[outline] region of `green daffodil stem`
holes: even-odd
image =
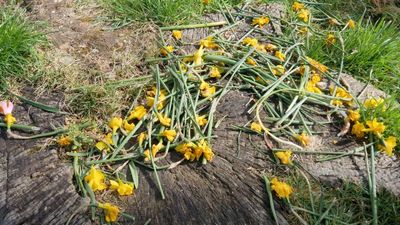
[[[370,192],[371,200],[371,204],[373,220],[373,225],[378,225],[377,207],[377,203],[376,182],[375,163],[375,154],[374,145],[371,145],[370,147],[371,167],[371,188]],[[373,138],[371,133],[370,138],[370,142],[373,142]]]
[[[322,151],[312,151],[294,150],[289,150],[293,152],[293,153],[300,154],[307,154],[324,155],[338,155],[340,156],[345,155],[349,155],[364,156],[364,154],[362,153],[356,153],[362,151],[362,149],[358,149],[350,152],[340,152]],[[276,152],[288,150],[286,149],[272,149],[272,151]]]
[[[40,131],[40,128],[38,127],[26,125],[19,124],[15,124],[11,126],[11,129],[14,130],[18,130],[31,133],[31,132],[35,132]],[[0,123],[0,127],[2,127],[7,128],[7,124],[5,123]]]
[[[271,211],[271,213],[273,217],[275,224],[279,224],[276,213],[275,209],[274,202],[271,189],[270,183],[268,178],[265,174],[264,176],[264,182],[265,180],[266,189],[268,196],[269,203]]]
[[[204,28],[209,27],[222,26],[228,24],[228,22],[226,21],[220,21],[218,22],[205,23],[199,24],[193,24],[183,25],[175,26],[161,27],[160,29],[161,31],[178,30],[187,29]]]
[[[65,133],[69,131],[69,128],[62,128],[52,131],[30,136],[23,136],[16,134],[12,133],[12,131],[11,130],[7,130],[7,134],[10,138],[24,140],[32,139],[36,139],[41,138],[54,136]],[[79,125],[78,126],[79,129],[83,129],[88,127],[92,124],[90,122],[86,122]]]

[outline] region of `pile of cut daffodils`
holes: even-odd
[[[133,195],[135,189],[139,188],[138,166],[154,171],[161,197],[165,198],[157,170],[172,169],[184,161],[206,163],[211,162],[218,153],[212,149],[213,129],[217,123],[214,115],[221,99],[231,90],[239,90],[251,93],[256,100],[248,112],[255,117],[246,124],[237,126],[240,131],[264,136],[277,146],[285,146],[285,149],[272,149],[278,162],[288,166],[292,165],[291,158],[293,154],[301,154],[310,142],[314,126],[328,126],[339,121],[329,121],[331,115],[340,119],[345,125],[340,135],[351,134],[370,143],[371,155],[375,155],[374,147],[391,155],[396,146],[396,136],[386,130],[382,115],[394,109],[386,100],[372,98],[368,99],[362,104],[354,98],[340,77],[341,71],[335,71],[314,59],[308,57],[305,46],[310,35],[326,35],[326,48],[342,47],[341,31],[355,28],[356,24],[352,19],[344,23],[332,18],[312,18],[312,8],[302,3],[295,2],[281,21],[292,34],[284,36],[273,35],[268,29],[272,20],[278,20],[251,8],[224,14],[230,19],[230,24],[196,43],[197,50],[190,54],[185,54],[184,30],[189,26],[181,26],[162,28],[160,54],[157,58],[150,60],[154,79],[153,86],[142,88],[127,114],[112,117],[104,128],[103,138],[98,140],[96,144],[84,149],[76,149],[72,138],[67,135],[59,137],[58,144],[64,148],[73,150],[67,154],[72,157],[78,191],[91,199],[92,216],[94,220],[97,208],[104,210],[104,217],[100,217],[100,221],[113,222],[117,221],[120,215],[132,219],[116,205],[98,199],[97,193],[110,191],[120,196]],[[272,189],[280,199],[288,199],[293,190],[290,185],[274,177],[270,183],[266,177],[268,190]],[[243,36],[234,40],[224,38],[223,32],[230,29],[234,32],[239,20],[244,20],[252,26]],[[339,29],[332,29],[328,32],[314,31],[315,26],[322,23]],[[175,162],[166,160],[170,154],[178,155],[181,159]],[[129,169],[129,176],[124,173],[123,169]],[[202,25],[208,28],[214,23]],[[170,35],[168,42],[163,38]],[[344,152],[342,157],[350,155]]]

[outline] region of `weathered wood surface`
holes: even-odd
[[[77,193],[72,183],[72,173],[70,164],[59,159],[57,151],[45,148],[41,148],[45,142],[41,141],[30,141],[8,140],[3,132],[0,137],[0,225],[39,224],[65,224],[68,219],[75,213],[78,215],[71,219],[71,224],[89,224],[88,217],[81,212],[86,211],[88,203],[83,200]],[[54,126],[59,126],[63,124],[63,117],[59,115],[47,113],[32,107],[24,105],[18,105],[15,109],[15,114],[20,123],[31,124],[40,127],[44,130],[50,130]],[[49,95],[47,99],[39,99],[49,104],[58,104],[59,95]]]

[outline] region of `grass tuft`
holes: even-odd
[[[37,26],[26,19],[25,13],[21,8],[2,7],[0,10],[0,75],[0,92],[5,91],[7,84],[7,77],[22,77],[26,71],[27,66],[33,59],[36,53],[35,46],[39,43],[44,42],[45,39],[43,34],[37,31]]]

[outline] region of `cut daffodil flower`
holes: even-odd
[[[92,166],[88,173],[84,178],[87,183],[92,190],[95,191],[101,191],[107,188],[107,186],[105,183],[105,176],[102,171],[98,170],[94,167]]]
[[[134,187],[132,183],[125,183],[121,180],[116,181],[114,180],[110,180],[110,190],[114,190],[117,191],[120,196],[125,196],[134,194],[133,193]]]

